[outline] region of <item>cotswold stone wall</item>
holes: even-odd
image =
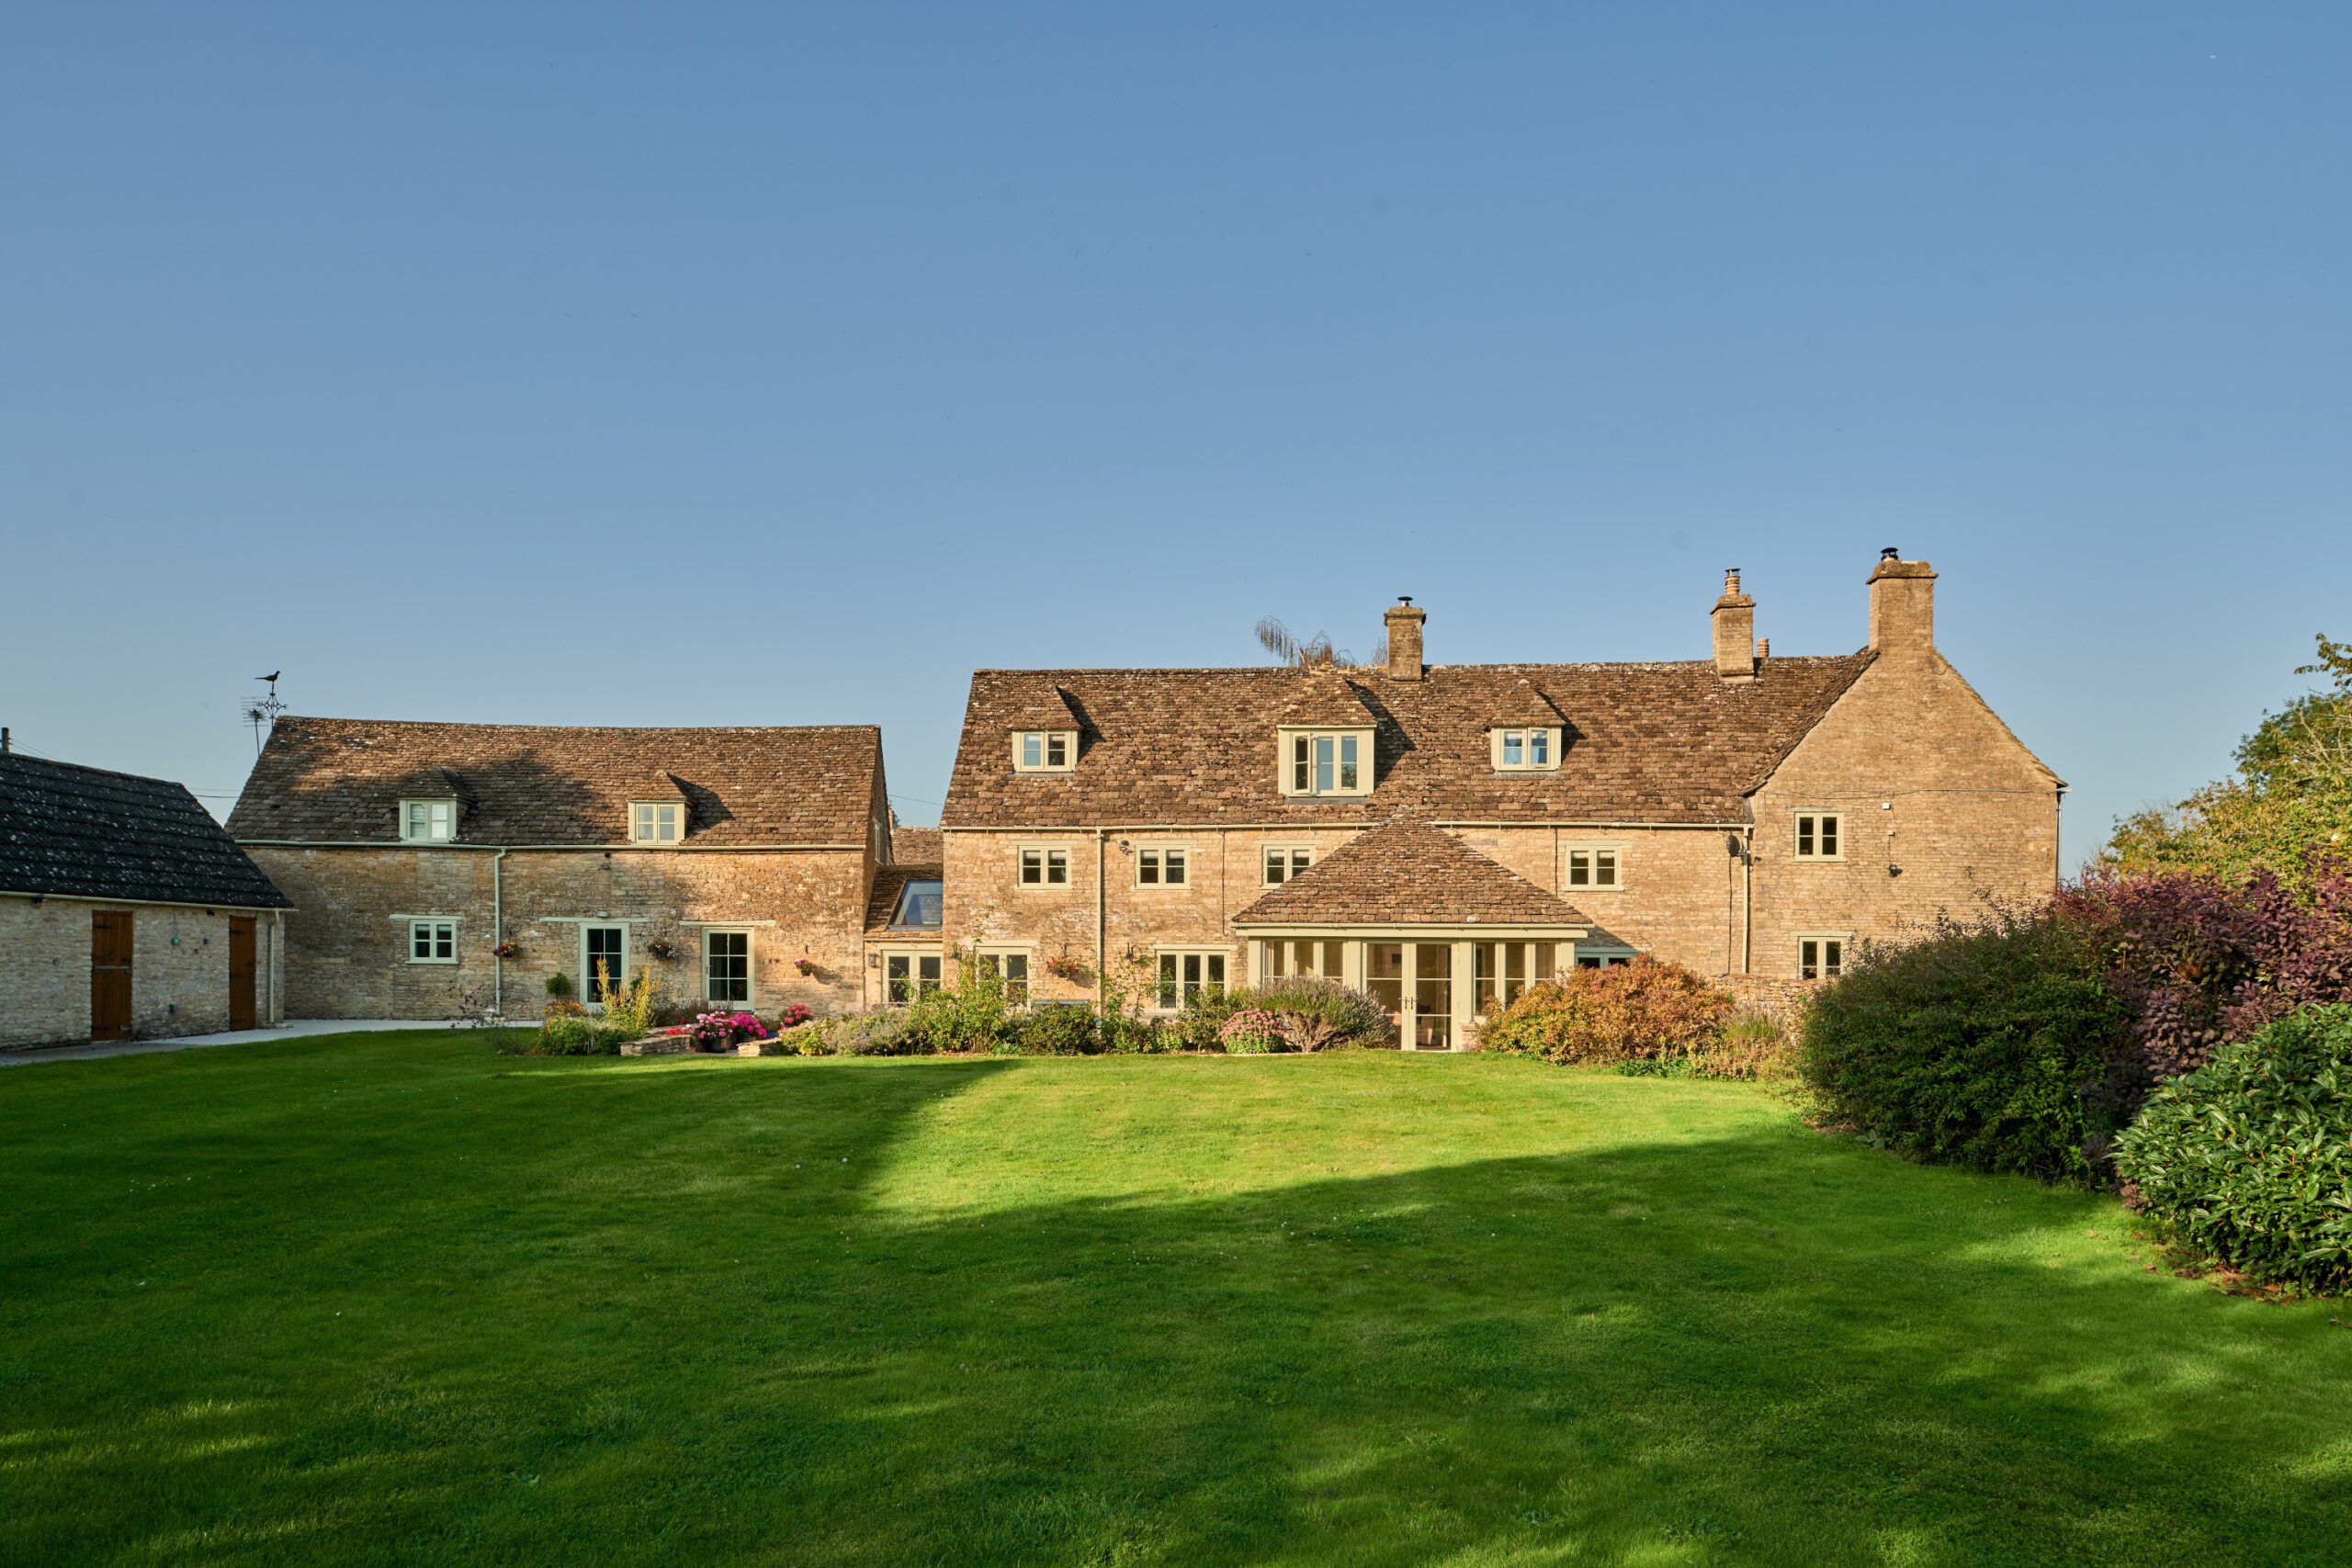
[[[585,999],[582,921],[626,927],[629,975],[650,969],[663,992],[683,1003],[703,999],[705,923],[740,923],[752,932],[753,1009],[769,1014],[797,1001],[821,1014],[855,1010],[865,993],[863,921],[870,852],[662,851],[622,848],[510,852],[499,871],[503,931],[494,916],[492,851],[463,848],[293,848],[254,845],[248,852],[298,908],[288,916],[288,1008],[295,1017],[434,1018],[454,1016],[473,998],[488,1006],[502,966],[491,951],[503,937],[522,950],[503,964],[503,1008],[510,1018],[536,1018],[548,1000],[546,979],[560,970]],[[455,919],[458,963],[412,963],[408,947],[410,918]],[[652,954],[656,942],[673,950],[667,959]]]
[[[36,906],[28,897],[0,897],[0,1049],[79,1042],[90,1037],[93,902],[51,897]],[[133,909],[132,1036],[163,1037],[219,1032],[230,1027],[229,911],[172,907],[141,907]],[[270,915],[255,916],[255,1022],[266,1025],[283,1016],[274,1013],[275,946]]]
[[[1886,651],[1795,750],[1755,798],[1755,900],[1752,969],[1762,976],[1795,976],[1800,937],[1818,933],[1891,939],[1922,930],[1941,912],[1964,918],[1994,905],[2019,905],[2044,898],[2055,886],[2058,818],[2056,785],[1945,660],[1928,649]],[[1796,859],[1796,818],[1805,810],[1843,813],[1842,857],[1832,862]]]

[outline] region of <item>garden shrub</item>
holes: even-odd
[[[2076,923],[2050,909],[2029,915],[1996,914],[1975,924],[1944,923],[1924,940],[1905,945],[1865,944],[1849,955],[1845,974],[1816,995],[1803,1031],[1799,1066],[1821,1120],[1851,1129],[1909,1157],[2075,1182],[2098,1179],[2118,1116],[2101,1089],[2128,1045],[2129,1017],[2103,982],[2095,946]]]
[[[2090,933],[2109,985],[2132,1017],[2132,1051],[2118,1063],[2107,1093],[2124,1120],[2157,1083],[2198,1069],[2221,1047],[2302,1006],[2352,1000],[2352,877],[2341,861],[2315,853],[2294,886],[2266,870],[2237,885],[2197,874],[2127,874],[2098,870],[2057,897],[2058,909]]]
[[[1279,1020],[1283,1036],[1292,1047],[1305,1053],[1342,1046],[1392,1047],[1396,1043],[1394,1021],[1376,998],[1334,980],[1295,976],[1237,994],[1240,1004],[1268,1010]]]
[[[909,1030],[922,1037],[931,1050],[956,1054],[991,1051],[1001,1045],[1014,1043],[1020,1027],[1001,978],[968,960],[959,963],[957,983],[923,993],[906,1010]]]
[[[1172,1049],[1215,1052],[1224,1049],[1220,1032],[1227,1021],[1243,1005],[1238,992],[1222,989],[1211,990],[1204,988],[1187,1000],[1176,1016],[1163,1023]]]
[[[1118,1055],[1159,1054],[1184,1048],[1170,1022],[1147,1015],[1135,1009],[1107,1010],[1100,1018],[1098,1026],[1103,1051]]]
[[[2245,1041],[2222,1048],[2203,1068],[2155,1089],[2134,1123],[2116,1140],[2115,1158],[2129,1197],[2167,1225],[2178,1239],[2264,1282],[2291,1284],[2326,1294],[2352,1291],[2352,1005],[2312,1007],[2267,1024]]]
[[[804,1055],[832,1055],[851,1056],[884,1056],[928,1054],[933,1048],[922,1034],[910,1026],[910,1010],[884,1009],[820,1020],[794,1032],[796,1047]],[[805,1042],[796,1038],[806,1033],[814,1036]]]
[[[556,971],[548,976],[545,983],[545,989],[548,996],[560,1001],[571,998],[573,987],[570,979],[562,971]]]
[[[1043,1055],[1095,1055],[1104,1047],[1092,1009],[1081,1004],[1040,1004],[1022,1020],[1018,1039],[1021,1047],[1025,1053]]]
[[[763,1041],[770,1037],[768,1030],[755,1015],[746,1011],[714,1011],[696,1015],[691,1024],[680,1027],[696,1051],[714,1052],[733,1049],[739,1043]]]
[[[1244,1006],[1231,1012],[1218,1029],[1218,1044],[1228,1054],[1266,1054],[1292,1049],[1283,1032],[1282,1021],[1272,1012],[1258,1006]]]
[[[1633,1060],[1682,1057],[1712,1040],[1732,1006],[1732,998],[1684,967],[1641,955],[1625,964],[1572,971],[1555,979],[1531,986],[1506,1009],[1487,1018],[1477,1042],[1482,1050],[1538,1055],[1555,1064],[1615,1065]]]

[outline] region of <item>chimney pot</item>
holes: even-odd
[[[1427,613],[1412,605],[1409,596],[1400,595],[1399,604],[1387,609],[1384,616],[1387,643],[1386,672],[1390,679],[1417,682],[1424,678],[1423,631]]]

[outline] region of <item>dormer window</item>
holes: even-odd
[[[1552,771],[1557,769],[1560,751],[1560,730],[1551,727],[1511,727],[1490,729],[1492,765],[1498,771]]]
[[[1016,731],[1012,739],[1015,772],[1066,772],[1073,769],[1078,748],[1078,732],[1069,730]]]
[[[401,838],[407,842],[446,842],[453,840],[458,814],[458,802],[450,799],[404,800],[401,803]]]
[[[1317,730],[1284,728],[1282,732],[1284,756],[1283,792],[1290,796],[1361,795],[1370,793],[1373,733],[1369,730]]]
[[[681,802],[634,802],[631,807],[631,841],[639,843],[676,843],[681,836],[684,810]]]

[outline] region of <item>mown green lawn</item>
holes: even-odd
[[[1804,1129],[1785,1108],[1743,1086],[1629,1079],[1479,1057],[991,1061],[512,1060],[475,1034],[362,1035],[0,1071],[0,1562],[2344,1562],[2352,1552],[2352,1306],[2261,1304],[2143,1269],[2122,1211],[2104,1200],[1906,1164]]]

